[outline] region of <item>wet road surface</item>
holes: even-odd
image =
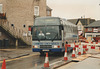
[[[6,62],[6,68],[9,69],[41,69],[41,67],[43,67],[45,59],[45,56],[41,56],[37,55],[39,56],[31,56],[26,58],[22,58],[20,59],[8,62]],[[63,59],[63,56],[61,55],[49,55],[49,63],[51,64],[58,61]],[[0,63],[0,69],[1,67],[2,63],[1,65]]]

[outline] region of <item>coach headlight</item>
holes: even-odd
[[[59,45],[54,45],[54,48],[59,48],[57,46]]]
[[[34,47],[35,48],[39,48],[36,44]]]
[[[54,48],[60,48],[60,46],[58,45],[54,45],[53,49]]]

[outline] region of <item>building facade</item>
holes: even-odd
[[[80,18],[78,19],[71,19],[67,20],[77,25],[78,29],[78,35],[82,35],[83,34],[84,36],[85,31],[84,26],[86,26],[90,24],[95,21],[95,19],[87,18]]]
[[[52,9],[51,8],[47,6],[46,9],[47,16],[52,16]]]
[[[96,21],[92,23],[85,27],[85,37],[86,37],[88,41],[93,41],[95,37],[100,38],[100,20],[99,20],[97,21]]]
[[[13,26],[23,30],[26,32],[28,32],[28,29],[29,25],[33,25],[34,17],[35,16],[46,16],[46,0],[0,0],[0,4],[3,5],[1,7],[2,11],[0,12],[5,13],[6,13],[6,15],[8,22],[12,24]]]
[[[28,31],[30,26],[33,26],[34,22],[34,20],[36,17],[47,16],[47,9],[46,0],[0,0],[0,21],[1,25],[0,25],[3,29],[11,31],[9,32],[13,37],[14,35],[15,39],[19,39],[19,38],[23,40],[24,40],[24,42],[30,41],[31,42],[31,36],[29,35],[29,31]],[[17,42],[14,42],[17,44],[18,43],[18,40],[16,40]],[[1,38],[3,39],[7,38],[8,39],[6,36],[5,38]],[[31,45],[31,43],[28,43],[29,44]],[[5,16],[5,18],[2,17]],[[1,32],[0,32],[1,34],[3,33]]]

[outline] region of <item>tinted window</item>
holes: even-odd
[[[39,18],[41,19],[37,18],[39,19],[35,19],[35,24],[33,25],[60,25],[60,19],[58,18]]]

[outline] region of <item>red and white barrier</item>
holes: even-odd
[[[83,45],[83,48],[87,48],[87,45]]]
[[[79,48],[78,56],[79,55],[81,55],[81,49]]]
[[[86,54],[86,50],[87,49],[83,48],[83,54]]]
[[[91,49],[95,49],[95,46],[91,46]]]

